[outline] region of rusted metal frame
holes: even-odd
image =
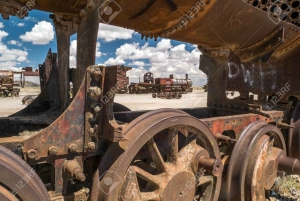
[[[67,181],[66,177],[63,173],[63,165],[65,161],[65,158],[61,159],[59,159],[55,160],[54,166],[55,170],[55,179],[54,183],[55,187],[55,194],[61,195],[62,194],[66,194],[66,186],[68,181]]]
[[[49,150],[48,150],[51,146],[55,146],[57,149],[56,155],[63,155],[69,153],[69,148],[68,146],[72,143],[77,144],[78,148],[78,153],[83,151],[84,124],[84,116],[85,94],[85,82],[83,81],[80,89],[78,93],[68,108],[59,118],[46,128],[34,135],[29,138],[22,141],[23,145],[23,152],[25,160],[28,160],[27,153],[30,150],[37,150],[37,155],[34,159],[36,160],[40,158],[47,157],[49,156]]]
[[[53,67],[54,66],[52,62],[49,63],[48,60],[53,60],[51,59],[52,55],[51,50],[50,48],[47,54],[46,59],[44,63],[39,65],[39,69],[40,83],[40,87],[42,92],[45,87],[49,79],[51,71]]]
[[[117,79],[117,72],[118,66],[112,66],[108,67],[102,67],[105,74],[102,78],[104,81],[103,91],[103,95],[101,99],[102,108],[103,110],[102,127],[100,127],[102,130],[100,135],[111,141],[116,142],[121,141],[125,139],[123,131],[123,125],[120,125],[116,122],[113,111],[113,107],[115,94],[119,93],[118,92]]]
[[[299,99],[300,95],[300,91],[297,85],[299,76],[299,70],[298,66],[299,60],[297,56],[299,51],[298,45],[300,41],[297,40],[288,46],[287,48],[281,49],[274,53],[267,64],[253,63],[247,63],[242,61],[241,58],[236,55],[232,57],[229,61],[228,65],[229,69],[227,77],[227,90],[235,91],[239,91],[241,93],[247,93],[251,92],[261,97],[263,97],[256,102],[262,101],[261,102],[272,104],[273,107],[276,108],[278,104],[276,103],[289,103],[288,96],[294,96]],[[271,95],[275,95],[276,98],[270,100]],[[266,99],[266,96],[269,96],[269,100]]]
[[[226,116],[208,117],[210,113],[211,114],[215,113],[216,116],[217,112],[208,108],[197,108],[192,110],[186,109],[182,109],[182,110],[199,119],[208,126],[214,135],[221,133],[226,130],[232,130],[236,133],[236,138],[238,138],[241,132],[252,122],[257,120],[261,120],[266,122],[275,124],[282,121],[284,117],[284,111],[269,111],[267,114],[271,117],[269,118],[259,115],[250,113],[244,114],[237,114],[233,115],[227,112]],[[127,111],[125,112],[119,112],[115,113],[116,119],[122,122],[127,123],[131,122],[134,119],[149,111]]]
[[[103,77],[103,73],[99,67],[93,66],[91,66],[87,68],[86,75],[86,81],[85,85],[87,94],[85,96],[86,100],[85,109],[85,113],[84,128],[85,132],[84,139],[84,151],[94,151],[98,149],[99,134],[99,130],[102,126],[101,121],[102,114],[101,110],[102,106],[98,103],[101,99],[102,95],[102,91],[101,84]],[[92,144],[94,149],[91,149],[87,146]]]
[[[59,106],[62,111],[66,108],[69,101],[70,95],[69,93],[70,89],[69,67],[70,43],[70,36],[75,33],[75,27],[73,27],[73,25],[72,20],[64,20],[63,16],[55,15],[53,17],[53,22],[55,26],[56,35],[57,39],[58,59],[58,83],[59,89],[58,93],[59,97]]]
[[[11,117],[24,116],[32,116],[35,114],[40,114],[47,111],[51,109],[54,116],[58,117],[59,113],[55,114],[53,112],[57,109],[58,99],[58,81],[57,83],[58,77],[58,71],[56,63],[57,55],[56,53],[51,53],[51,49],[50,49],[47,55],[44,63],[45,67],[45,71],[47,75],[49,69],[51,69],[46,87],[43,90],[40,94],[29,106],[18,112],[10,116]],[[51,122],[46,123],[49,124],[53,122]],[[24,120],[26,119],[25,117]]]
[[[89,2],[83,10],[82,8],[79,14],[81,18],[80,24],[78,25],[77,32],[77,54],[76,61],[77,59],[76,75],[76,79],[75,84],[73,87],[74,90],[73,93],[76,94],[83,79],[83,73],[88,66],[95,64],[95,58],[96,48],[97,36],[99,24],[99,14],[100,10],[99,9],[103,2],[103,0],[97,1],[87,1]],[[104,9],[104,7],[101,8]]]
[[[55,186],[55,196],[62,195],[62,194],[67,195],[66,189],[67,185],[71,178],[72,180],[73,178],[69,176],[70,172],[67,172],[66,169],[66,162],[71,160],[69,159],[69,160],[65,158],[59,158],[61,159],[56,159],[52,160],[52,164],[54,165],[55,171],[55,180],[53,181]],[[83,162],[82,164],[83,159],[82,156],[76,156],[73,160],[75,160],[81,167],[83,170]]]
[[[227,130],[233,130],[235,133],[236,139],[238,139],[243,130],[251,123],[258,120],[261,120],[267,123],[274,123],[281,122],[282,121],[284,117],[284,113],[281,111],[273,111],[267,113],[270,115],[270,119],[263,116],[255,114],[247,113],[249,114],[236,115],[219,117],[207,118],[199,119],[208,126],[214,135],[219,134],[217,133],[222,133]]]
[[[231,99],[233,100],[228,99],[226,95],[227,74],[227,68],[228,70],[227,63],[228,63],[227,58],[223,59],[216,57],[211,56],[207,54],[204,54],[200,56],[200,70],[202,70],[208,77],[208,90],[207,101],[208,107],[215,107],[229,109],[235,109],[235,110],[247,112],[249,108],[247,104],[238,99]]]

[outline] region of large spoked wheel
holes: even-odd
[[[249,201],[266,200],[270,195],[270,190],[275,183],[276,177],[280,175],[280,171],[278,171],[278,165],[282,159],[286,156],[286,149],[283,137],[280,131],[276,126],[270,125],[260,121],[251,124],[244,130],[235,146],[231,155],[227,176],[227,200],[242,201]]]
[[[92,200],[111,201],[124,200],[128,201],[147,200],[185,201],[204,200],[217,200],[219,195],[221,182],[221,175],[223,168],[218,145],[212,133],[202,122],[179,110],[164,109],[149,112],[139,117],[130,123],[126,129],[125,134],[129,141],[112,144],[102,159],[94,180],[92,191]]]
[[[32,168],[18,156],[9,150],[1,146],[0,147],[0,201],[15,201],[19,200],[26,201],[37,200],[41,200],[45,201],[50,200],[49,196],[46,189],[44,185],[38,176]]]

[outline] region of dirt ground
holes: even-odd
[[[117,94],[115,98],[115,102],[122,104],[132,110],[152,110],[162,108],[190,108],[192,109],[196,107],[205,107],[206,105],[207,94],[202,90],[194,90],[194,92],[183,95],[181,99],[168,99],[152,98],[152,94]],[[27,106],[22,105],[22,98],[26,95],[36,95],[40,92],[36,89],[36,90],[32,89],[22,90],[19,97],[12,97],[0,98],[0,117],[4,117],[13,114]]]
[[[26,106],[22,104],[22,100],[24,96],[29,95],[37,95],[41,92],[40,91],[39,87],[24,87],[26,88],[21,88],[20,95],[19,97],[0,97],[0,117],[4,117],[15,113],[20,110],[26,107]]]

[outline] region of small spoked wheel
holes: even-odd
[[[238,141],[233,150],[230,161],[227,174],[227,200],[244,201],[250,201],[265,200],[269,198],[271,194],[270,190],[274,185],[277,177],[282,175],[280,167],[285,167],[288,162],[294,160],[286,157],[286,151],[284,139],[281,132],[276,126],[270,125],[260,121],[258,121],[249,125],[240,136]]]
[[[102,159],[95,178],[92,191],[92,199],[104,201],[113,201],[122,200],[135,201],[139,200],[143,201],[158,200],[174,201],[217,200],[219,195],[221,182],[221,175],[223,167],[218,146],[214,137],[210,130],[199,120],[179,110],[167,109],[156,110],[149,112],[137,118],[128,125],[125,131],[125,135],[128,141],[119,143],[112,144]]]

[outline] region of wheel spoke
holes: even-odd
[[[137,181],[137,178],[136,173],[131,166],[128,170],[124,179],[124,187],[122,190],[122,199],[125,200],[129,201],[142,200],[142,195],[141,197],[139,185]]]
[[[160,198],[158,194],[154,192],[141,192],[140,194],[142,198],[143,201],[149,201],[156,200],[160,200]]]
[[[178,160],[178,129],[176,128],[170,128],[168,131],[168,142],[169,148],[167,156],[167,160],[170,162],[177,164]]]
[[[166,168],[165,163],[157,146],[157,145],[153,139],[150,139],[147,143],[148,148],[152,158],[155,164],[157,169],[161,172],[166,172]]]
[[[214,177],[212,176],[201,176],[198,180],[197,186],[199,186],[209,183],[213,182]]]
[[[138,177],[151,183],[156,185],[156,187],[157,185],[158,187],[161,182],[161,181],[158,176],[153,175],[136,166],[131,166],[131,169],[136,173]]]

